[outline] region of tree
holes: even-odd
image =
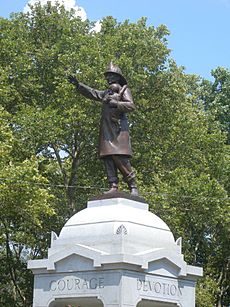
[[[230,86],[230,73],[228,69],[221,67],[212,70],[212,75],[214,78],[214,82],[203,80],[200,87],[200,99],[203,101],[206,111],[210,112],[219,122],[223,131],[227,133],[227,144],[230,145]]]
[[[222,208],[226,208],[220,216],[221,223],[218,223],[212,239],[213,242],[215,242],[213,250],[207,255],[208,258],[206,271],[208,274],[205,283],[209,285],[212,284],[216,285],[212,287],[212,291],[216,296],[217,306],[228,306],[230,300],[229,281],[229,267],[230,255],[227,246],[228,246],[229,230],[229,195],[230,191],[229,180],[229,152],[230,128],[229,124],[230,120],[229,84],[229,77],[230,75],[228,70],[222,67],[219,67],[212,71],[212,75],[215,81],[211,82],[203,79],[198,85],[196,89],[196,94],[197,100],[204,108],[206,114],[216,120],[216,123],[221,129],[226,136],[226,143],[225,150],[227,154],[224,157],[226,161],[222,167],[222,172],[223,176],[222,183],[224,185],[227,195],[224,199],[228,202],[226,207],[222,204]],[[222,159],[218,158],[220,162],[223,163]]]
[[[0,209],[1,213],[0,222],[0,257],[2,265],[1,268],[1,284],[7,286],[1,287],[0,294],[0,304],[6,306],[28,306],[31,299],[32,280],[31,276],[26,267],[26,261],[29,257],[33,258],[39,255],[44,256],[43,246],[48,246],[45,242],[49,239],[44,235],[46,231],[50,231],[49,225],[46,224],[49,218],[53,216],[55,212],[52,207],[53,198],[49,191],[42,186],[48,181],[39,174],[37,159],[32,157],[22,162],[17,162],[12,155],[12,148],[14,145],[14,138],[9,123],[10,115],[0,107],[0,141],[1,145],[0,167]],[[36,181],[36,185],[32,184]]]

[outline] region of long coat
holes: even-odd
[[[132,156],[132,152],[130,140],[128,122],[127,118],[126,113],[135,110],[135,106],[132,97],[131,93],[128,87],[125,90],[122,95],[117,102],[116,106],[112,105],[105,101],[106,95],[108,95],[110,90],[99,91],[89,87],[82,83],[79,83],[77,90],[83,95],[87,98],[98,101],[102,102],[101,118],[100,123],[99,148],[99,154],[101,158],[110,155],[125,155],[130,157]]]

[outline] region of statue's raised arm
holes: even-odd
[[[128,122],[126,113],[136,110],[131,93],[126,80],[121,71],[120,68],[112,63],[110,63],[108,68],[105,73],[105,77],[108,83],[108,88],[105,90],[98,90],[90,87],[78,81],[76,77],[72,76],[68,77],[70,83],[74,85],[77,91],[87,98],[90,99],[102,102],[99,151],[100,157],[104,162],[110,187],[109,191],[105,193],[115,193],[118,189],[118,169],[123,176],[124,181],[128,184],[131,194],[137,196],[138,192],[135,180],[135,175],[131,168],[130,159],[132,156],[132,152],[129,134]]]

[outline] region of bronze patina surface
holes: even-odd
[[[78,81],[75,76],[69,76],[69,82],[75,85],[77,92],[89,99],[102,102],[99,139],[99,153],[100,157],[104,162],[107,174],[108,181],[111,189],[107,193],[111,193],[118,190],[118,170],[123,175],[123,179],[128,184],[131,194],[137,196],[138,192],[135,179],[135,175],[131,167],[130,159],[132,156],[132,151],[129,132],[127,113],[134,111],[135,107],[130,89],[129,88],[126,79],[123,75],[121,69],[116,65],[111,62],[108,67],[104,75],[108,83],[108,88],[104,90],[98,90],[90,87]]]

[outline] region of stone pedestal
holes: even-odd
[[[28,266],[34,273],[34,296],[33,307],[92,307],[96,306],[115,307],[127,306],[132,307],[170,307],[174,306],[189,307],[195,307],[195,286],[197,278],[202,276],[202,268],[187,265],[181,252],[181,239],[175,241],[172,233],[168,227],[159,217],[148,211],[148,204],[137,201],[118,197],[118,198],[89,201],[86,209],[77,213],[68,220],[61,231],[59,237],[52,232],[52,240],[47,259],[29,261]]]

